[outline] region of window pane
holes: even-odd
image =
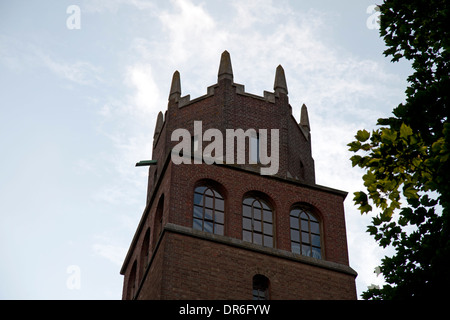
[[[291,209],[290,215],[293,217],[299,217],[300,213],[300,210],[298,209],[293,209],[292,211]]]
[[[199,218],[202,219],[203,217],[203,209],[200,207],[194,205],[194,216],[195,218]]]
[[[243,216],[247,217],[251,217],[251,207],[244,205],[243,208]]]
[[[302,255],[309,256],[311,256],[311,250],[310,246],[306,245],[302,245]]]
[[[270,211],[264,210],[263,213],[263,218],[265,222],[272,222],[272,212]]]
[[[223,199],[223,198],[220,194],[220,193],[214,190],[213,189],[214,197],[216,197],[216,199]]]
[[[204,221],[204,231],[211,233],[213,232],[213,224],[212,222]]]
[[[310,216],[310,220],[315,222],[319,222],[318,221],[312,214],[308,215]]]
[[[293,253],[301,254],[299,253],[301,253],[300,250],[300,244],[295,242],[291,242],[291,249]]]
[[[299,229],[299,219],[295,217],[292,217],[291,215],[290,220],[290,227],[295,229]]]
[[[217,210],[224,211],[224,200],[216,198],[215,201],[215,209]]]
[[[264,223],[263,228],[264,234],[269,235],[273,235],[273,225],[269,223]]]
[[[257,244],[262,245],[262,235],[257,233],[254,233],[253,236],[253,243]]]
[[[252,233],[249,231],[245,231],[244,229],[243,234],[243,240],[249,242],[253,241],[252,240]]]
[[[309,219],[307,214],[303,211],[301,211],[300,217],[303,219],[308,220]]]
[[[266,211],[271,211],[270,207],[264,202],[263,201],[261,202],[262,204],[263,209],[268,210]]]
[[[251,219],[245,218],[243,218],[243,229],[249,230],[253,230],[252,229]]]
[[[259,145],[258,138],[256,137],[251,137],[250,140],[250,159],[249,163],[258,163],[259,161]]]
[[[321,250],[318,248],[314,248],[313,246],[312,251],[312,255],[314,258],[321,259]]]
[[[197,193],[203,194],[206,188],[205,186],[199,186],[201,187],[197,187],[195,190],[196,194]]]
[[[219,235],[223,235],[224,233],[224,226],[220,224],[215,224],[214,227],[214,233]]]
[[[246,198],[245,200],[244,198],[243,204],[247,204],[245,205],[251,206],[253,201],[255,200],[252,198]]]
[[[273,247],[273,238],[270,236],[268,236],[264,235],[264,246],[269,247]]]
[[[204,194],[209,196],[214,197],[214,194],[212,190],[208,188]]]
[[[262,227],[261,222],[257,221],[253,221],[253,230],[258,232],[262,232]]]
[[[308,243],[308,244],[310,243],[309,234],[310,233],[302,232],[302,242],[304,243]]]
[[[195,193],[194,194],[194,204],[201,205],[203,205],[202,200],[203,202],[203,196],[201,194]]]
[[[205,207],[209,208],[213,208],[213,198],[206,196],[205,197]]]
[[[205,209],[205,218],[203,219],[208,220],[213,220],[213,213],[212,209]]]
[[[311,231],[312,233],[316,233],[318,234],[320,233],[319,224],[316,222],[310,222]]]
[[[313,246],[321,247],[320,246],[320,236],[316,235],[311,235],[311,241]]]
[[[253,212],[253,218],[257,220],[261,220],[261,210],[259,209],[255,209],[254,207]]]
[[[202,227],[202,220],[196,219],[194,217],[193,222],[193,229],[200,230],[204,229]]]
[[[259,200],[254,200],[252,204],[253,207],[255,208],[259,208],[259,209],[261,208],[261,204]]]
[[[309,228],[308,221],[304,220],[301,220],[301,227],[302,231],[309,231]]]
[[[215,221],[217,223],[223,224],[224,222],[224,214],[225,213],[221,212],[216,211],[214,215]]]
[[[293,241],[300,242],[300,239],[299,232],[296,230],[291,229],[291,240]]]

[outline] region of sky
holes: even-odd
[[[349,192],[344,204],[350,265],[359,274],[356,280],[358,296],[371,285],[383,285],[383,280],[374,271],[387,251],[383,251],[366,231],[371,216],[362,216],[352,202],[353,192],[363,190],[362,171],[352,167],[347,145],[359,129],[373,129],[378,118],[390,116],[392,109],[405,100],[406,78],[412,71],[408,63],[392,63],[383,54],[385,47],[376,25],[373,0],[330,1],[270,0],[170,0],[12,1],[0,0],[0,7],[0,257],[0,299],[74,299],[121,299],[123,279],[119,271],[145,206],[148,169],[135,167],[136,162],[151,158],[153,133],[158,112],[166,110],[172,75],[176,69],[181,73],[182,96],[190,94],[192,99],[205,94],[207,87],[216,83],[221,52],[228,50],[231,56],[235,82],[245,85],[245,91],[262,96],[264,90],[272,92],[276,67],[280,64],[284,67],[294,117],[299,121],[301,104],[308,106],[317,184]]]

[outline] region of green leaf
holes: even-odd
[[[402,216],[401,216],[398,221],[399,225],[403,226],[403,227],[407,225],[408,223],[408,219],[406,217]]]
[[[368,205],[361,205],[359,208],[359,209],[361,213],[361,214],[366,213],[368,213],[372,211],[372,206],[367,204]]]
[[[346,146],[350,146],[349,151],[356,152],[360,150],[361,148],[361,143],[359,141],[355,141],[350,143]]]
[[[403,194],[404,196],[409,199],[417,199],[418,197],[417,192],[418,192],[415,188],[411,187],[406,187],[405,189],[404,187]]]
[[[365,204],[369,201],[368,200],[367,194],[361,191],[354,193],[354,199],[353,199],[356,204]]]
[[[439,153],[440,152],[442,148],[445,143],[445,140],[442,138],[440,138],[440,139],[433,143],[432,146],[432,151],[436,153]]]
[[[385,128],[382,130],[381,137],[384,142],[389,142],[394,143],[397,138],[397,135],[395,131]]]
[[[356,135],[355,137],[358,141],[363,142],[367,141],[370,137],[370,133],[366,130],[359,130]]]
[[[352,166],[354,167],[359,164],[362,158],[361,156],[357,155],[353,156],[349,159],[352,161]]]
[[[403,123],[402,124],[400,128],[400,137],[406,139],[413,134],[413,132],[411,128]]]
[[[374,235],[377,234],[378,231],[376,227],[374,226],[369,226],[367,227],[367,231],[370,235]]]
[[[372,220],[372,222],[374,226],[378,226],[382,224],[382,220],[381,219],[377,217],[373,217]]]

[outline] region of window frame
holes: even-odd
[[[145,234],[141,245],[140,258],[140,266],[139,279],[141,280],[143,276],[144,271],[147,269],[150,259],[150,249],[151,229],[152,228],[148,227]]]
[[[132,265],[128,278],[127,293],[127,300],[134,300],[138,289],[137,278],[137,261],[135,260]]]
[[[225,235],[225,198],[220,191],[218,191],[215,187],[208,184],[199,184],[194,188],[193,199],[192,222],[192,227],[193,229],[210,233],[220,235]],[[205,229],[205,222],[207,222],[211,226]],[[200,203],[196,202],[196,197],[200,196]],[[207,201],[212,201],[211,205],[207,204]],[[204,187],[203,191],[196,191]],[[196,226],[200,221],[200,228]],[[213,194],[205,194],[209,191]],[[223,202],[219,206],[218,203]],[[208,217],[208,213],[210,214],[210,218]]]
[[[260,138],[258,134],[254,135],[249,136],[249,164],[259,164],[261,163],[260,158]]]
[[[290,222],[290,232],[291,252],[305,256],[323,260],[325,259],[325,254],[323,236],[323,225],[322,220],[316,212],[310,208],[302,206],[295,206],[291,208],[289,216]],[[299,210],[298,217],[292,214],[297,210]],[[318,238],[319,242],[319,245],[315,244]],[[304,219],[304,214],[308,218]],[[317,226],[313,228],[314,225],[318,225]]]
[[[257,300],[270,300],[270,280],[266,276],[259,274],[255,274],[252,279],[252,299],[256,301]]]
[[[246,195],[242,201],[242,238],[244,241],[270,248],[276,248],[275,221],[275,211],[269,201],[255,195]],[[270,219],[266,219],[266,212],[270,212]],[[259,208],[254,206],[255,202],[259,202]],[[246,214],[246,208],[249,208],[250,214]],[[270,225],[270,231],[266,230],[267,225]],[[270,237],[270,245],[266,242]],[[255,215],[255,209],[258,210]],[[249,204],[245,202],[249,200]],[[257,235],[256,240],[255,239],[255,234]],[[260,218],[257,218],[259,214]]]

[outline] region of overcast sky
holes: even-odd
[[[206,88],[217,82],[217,72],[221,53],[227,49],[231,55],[235,82],[245,85],[247,92],[263,96],[263,90],[272,91],[276,67],[280,64],[284,67],[294,116],[299,121],[301,104],[305,103],[308,107],[318,184],[349,192],[345,205],[350,264],[358,273],[357,282],[358,295],[371,284],[380,285],[383,281],[373,273],[384,253],[365,231],[370,219],[359,214],[352,201],[354,191],[362,190],[361,171],[352,168],[347,145],[360,128],[373,129],[378,118],[389,116],[393,108],[405,100],[406,76],[411,72],[408,64],[393,64],[382,53],[385,47],[373,22],[372,0],[337,1],[203,0],[146,1],[142,0],[44,1],[2,0],[0,4],[0,206],[0,299],[121,299],[123,279],[119,271],[145,206],[147,178],[147,168],[135,168],[135,162],[151,158],[153,133],[157,112],[166,110],[171,78],[175,69],[181,73],[182,95],[190,94],[192,98],[206,94]],[[76,273],[80,282],[71,282]],[[79,8],[79,21],[73,9]]]

